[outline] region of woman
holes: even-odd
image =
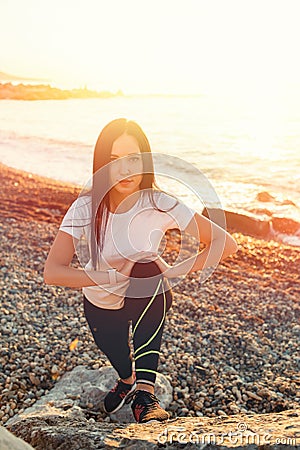
[[[143,131],[135,122],[117,118],[105,126],[98,138],[94,152],[92,189],[77,198],[66,213],[45,264],[44,277],[46,284],[83,288],[84,312],[96,344],[107,357],[120,376],[103,401],[106,413],[114,413],[133,398],[132,409],[136,421],[140,423],[152,420],[166,420],[170,416],[160,405],[154,391],[161,342],[166,313],[172,305],[172,291],[167,279],[178,277],[213,266],[237,250],[236,242],[226,231],[160,189],[155,183],[152,156],[149,143]],[[206,245],[204,250],[173,266],[168,265],[158,253],[160,243],[165,231],[176,227],[195,237]],[[83,269],[69,267],[81,236],[86,236],[88,244],[88,262]],[[129,325],[131,321],[132,327],[134,354],[131,354],[129,343]]]

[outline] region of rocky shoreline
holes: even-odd
[[[192,274],[174,288],[174,302],[166,323],[159,369],[170,381],[173,387],[173,399],[169,408],[172,417],[224,417],[239,413],[245,414],[270,413],[299,408],[300,394],[299,365],[300,361],[299,346],[300,337],[299,312],[299,249],[283,245],[273,241],[265,241],[235,233],[239,246],[239,252],[226,260],[204,284],[199,284],[199,274]],[[33,404],[51,389],[63,374],[81,364],[90,369],[97,369],[108,364],[106,357],[100,353],[93,341],[83,314],[81,290],[44,285],[42,277],[44,262],[64,212],[79,192],[76,187],[1,166],[2,181],[1,202],[2,219],[1,228],[2,241],[0,281],[2,290],[0,372],[0,420],[3,425],[11,418]],[[178,235],[174,231],[169,234],[167,253],[171,262],[178,243]],[[77,346],[69,346],[78,338]],[[172,237],[176,245],[170,243]]]

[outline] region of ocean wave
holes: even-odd
[[[183,158],[178,157],[161,159],[158,165],[159,172],[166,174],[170,172],[177,174],[176,179],[183,182],[181,186],[172,186],[173,180],[167,180],[165,189],[171,192],[175,192],[179,198],[185,187],[186,191],[181,198],[190,206],[195,208],[196,201],[200,200],[196,209],[202,211],[203,207],[210,209],[219,208],[225,210],[227,225],[234,230],[266,239],[274,239],[284,243],[300,247],[300,232],[299,207],[293,197],[289,195],[293,190],[283,190],[287,183],[283,183],[282,193],[276,193],[276,186],[270,186],[265,190],[261,183],[247,185],[247,179],[241,181],[240,177],[230,179],[229,175],[213,167],[200,171],[195,164],[186,162]],[[6,131],[0,130],[0,160],[6,165],[54,179],[81,185],[89,178],[93,147],[84,142],[37,136],[21,135],[13,131]]]
[[[18,143],[21,144],[26,144],[30,143],[35,145],[38,144],[43,144],[44,148],[48,146],[57,146],[67,148],[82,148],[89,149],[91,146],[86,143],[82,141],[77,141],[58,139],[54,138],[31,135],[25,135],[19,134],[12,130],[8,131],[4,130],[0,130],[0,145],[4,145],[9,143],[13,145]]]

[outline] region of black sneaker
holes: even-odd
[[[136,389],[136,381],[132,384],[125,383],[119,379],[118,379],[115,385],[109,392],[104,399],[104,409],[107,414],[114,413],[120,409],[125,403],[129,403]]]
[[[134,417],[137,422],[140,423],[148,422],[153,420],[162,421],[169,419],[169,414],[159,405],[159,401],[155,395],[147,391],[141,390],[137,390],[134,395],[134,399],[131,406]]]

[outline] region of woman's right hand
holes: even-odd
[[[118,282],[125,281],[129,278],[133,267],[136,262],[149,259],[149,260],[153,260],[158,256],[154,253],[149,251],[142,251],[144,252],[140,252],[133,255],[128,256],[123,265],[117,271],[117,278]]]

